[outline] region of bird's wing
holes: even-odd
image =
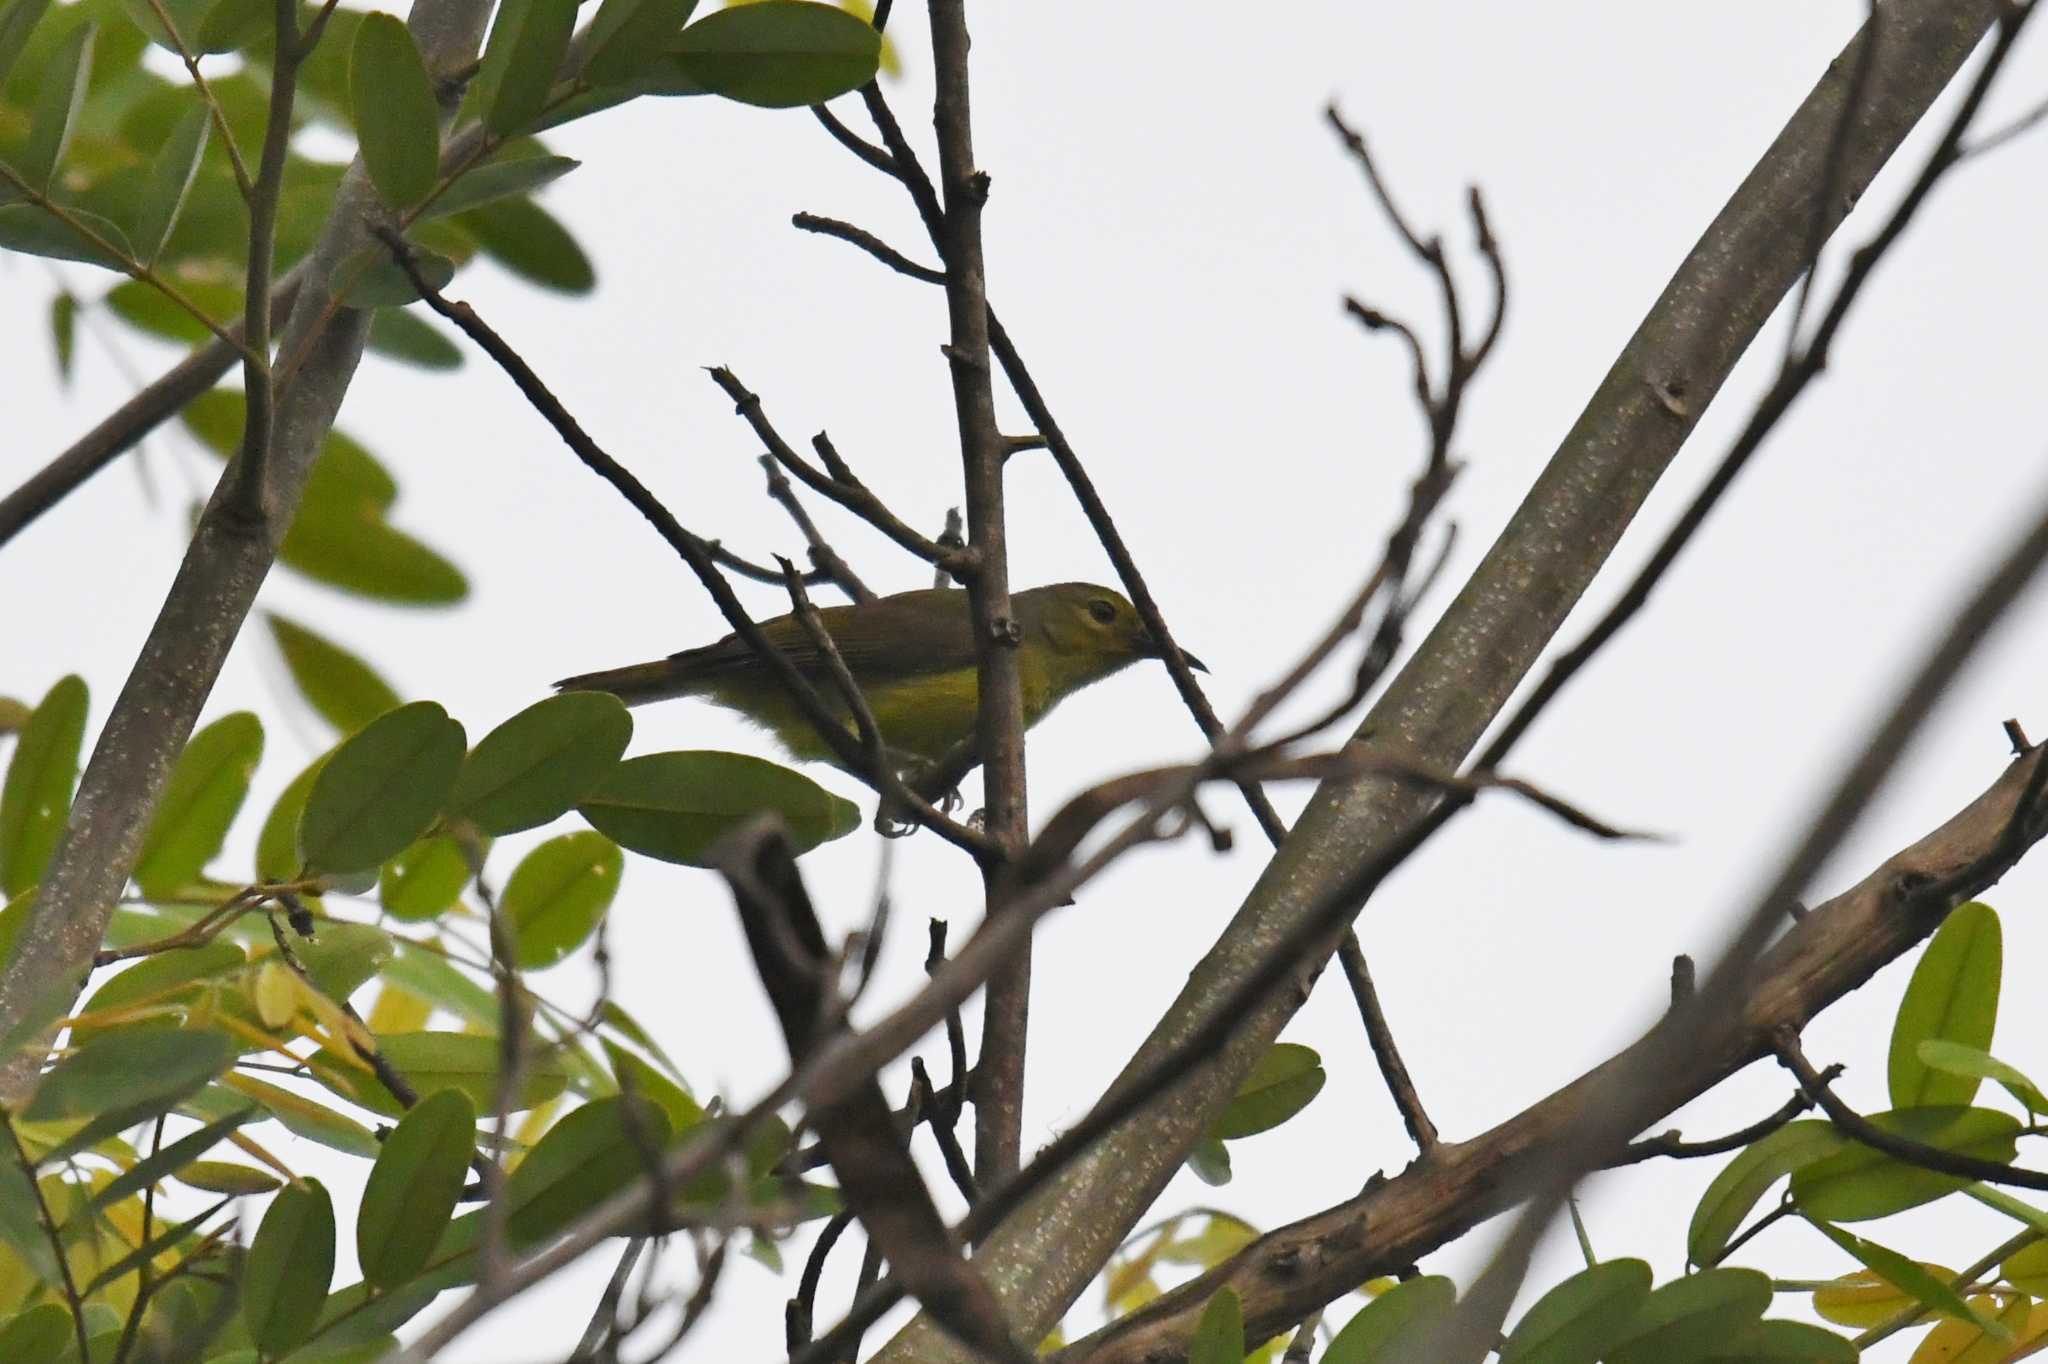
[[[911,673],[944,672],[973,666],[976,661],[966,592],[956,589],[929,589],[898,594],[864,604],[822,608],[817,614],[854,678],[864,683]],[[731,634],[718,642],[672,655],[678,681],[708,684],[754,672],[763,666],[742,638]],[[792,614],[760,622],[762,633],[807,674],[823,674],[825,666],[822,653]]]

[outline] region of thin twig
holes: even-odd
[[[1387,1023],[1360,944],[1353,933],[1339,946],[1341,963],[1364,1023],[1370,1045],[1384,1081],[1410,1135],[1420,1151],[1426,1155],[1438,1144],[1438,1132],[1423,1106]]]
[[[1744,1148],[1785,1126],[1813,1106],[1815,1100],[1803,1090],[1796,1093],[1777,1110],[1760,1120],[1719,1138],[1700,1141],[1685,1141],[1676,1129],[1655,1137],[1633,1142],[1601,1168],[1614,1169],[1660,1157],[1687,1159],[1712,1156]],[[1838,1063],[1821,1074],[1823,1084],[1831,1080],[1844,1069]]]

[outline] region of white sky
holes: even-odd
[[[1864,14],[1861,3],[1688,8],[1630,5],[975,6],[976,151],[995,181],[986,221],[991,294],[1186,644],[1213,665],[1212,694],[1227,716],[1282,669],[1376,559],[1421,449],[1404,354],[1339,315],[1343,290],[1435,327],[1428,284],[1400,252],[1319,116],[1332,95],[1370,138],[1412,217],[1447,230],[1478,298],[1461,195],[1481,183],[1514,280],[1508,332],[1468,407],[1451,582],[1481,554],[1683,254]],[[1620,822],[1672,832],[1670,846],[1599,846],[1507,801],[1483,802],[1383,890],[1359,924],[1392,1022],[1445,1136],[1473,1136],[1609,1055],[1662,1004],[1671,954],[1712,948],[1930,634],[2045,491],[2040,401],[2048,286],[2034,247],[2048,202],[2046,133],[1958,173],[1872,284],[1821,386],[1782,427],[1654,604],[1523,744],[1515,769]],[[652,485],[686,524],[759,559],[799,543],[760,491],[754,442],[701,369],[730,364],[792,440],[826,427],[861,474],[913,523],[935,528],[959,495],[940,294],[787,225],[797,209],[848,218],[929,261],[906,198],[832,144],[809,117],[702,101],[646,102],[550,135],[586,165],[547,196],[598,261],[595,299],[550,297],[481,266],[454,287],[526,354],[596,438]],[[477,587],[459,612],[409,612],[359,603],[281,574],[264,599],[363,650],[405,694],[441,700],[478,735],[566,673],[658,655],[723,633],[709,600],[616,496],[581,470],[497,373],[475,356],[455,378],[368,363],[341,417],[399,476],[397,520],[455,556]],[[1049,922],[1039,939],[1027,1148],[1089,1106],[1235,908],[1263,860],[1257,826],[1219,793],[1238,851],[1221,860],[1195,844],[1140,854]],[[102,719],[181,552],[185,490],[216,467],[167,434],[137,460],[103,474],[0,555],[0,692],[35,698],[64,670],[87,675]],[[699,1091],[747,1101],[780,1074],[784,1053],[715,880],[634,859],[613,922],[618,992],[678,1057]],[[1161,1208],[1212,1203],[1270,1227],[1332,1203],[1411,1154],[1334,974],[1286,1033],[1323,1051],[1332,1082],[1298,1121],[1233,1148],[1237,1181],[1214,1191],[1183,1175]],[[2048,660],[2036,592],[1956,685],[1885,795],[1813,892],[1830,895],[1958,808],[2001,770],[2005,716],[2048,731],[2038,684]],[[0,369],[10,410],[0,478],[14,484],[126,394],[122,363],[153,375],[172,355],[102,320],[82,332],[77,382],[57,388],[41,323],[51,277],[39,262],[0,262]],[[1195,733],[1160,668],[1141,666],[1069,703],[1032,736],[1031,805],[1040,819],[1093,780],[1195,751]],[[1598,1179],[1584,1206],[1596,1249],[1680,1271],[1686,1218],[1719,1160]],[[928,914],[972,925],[979,887],[966,861],[927,835],[896,846],[897,923],[876,1008],[916,988]],[[1047,457],[1011,463],[1013,581],[1112,577]],[[1604,607],[1723,449],[1784,342],[1775,326],[1721,396],[1590,598]],[[236,651],[207,714],[254,707],[272,723],[257,808],[325,741],[261,640]],[[1808,1031],[1815,1063],[1847,1062],[1850,1099],[1882,1108],[1884,1042],[1907,968],[1895,966]],[[601,1268],[493,1317],[452,1359],[557,1359],[580,1332]],[[788,1279],[738,1261],[689,1358],[773,1357]],[[1975,1205],[1877,1225],[1874,1235],[1960,1265],[2010,1231]],[[640,712],[634,749],[771,746],[720,711],[683,702]],[[843,929],[866,912],[877,848],[863,834],[805,860],[820,907]],[[2015,982],[2043,950],[2044,865],[2026,864],[1995,892]],[[1748,1123],[1790,1093],[1786,1077],[1756,1067],[1680,1120],[1695,1137]],[[901,4],[894,29],[910,66],[891,98],[928,155],[928,53],[920,5]],[[2038,1076],[2048,1073],[2048,1005],[2015,983],[1994,1049]],[[925,584],[922,566],[821,508],[838,546],[881,591]],[[1749,1264],[1816,1277],[1852,1267],[1815,1235],[1774,1230]],[[2030,33],[1990,111],[1994,125],[2048,86],[2048,39]],[[1867,198],[1850,231],[1866,234],[1918,159],[1908,153]],[[1468,1282],[1490,1233],[1424,1263]],[[1567,1236],[1538,1265],[1539,1288],[1577,1267]],[[543,984],[573,998],[587,986],[570,966]],[[71,270],[89,297],[109,281]]]

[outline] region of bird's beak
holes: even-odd
[[[1181,648],[1180,653],[1183,660],[1192,671],[1206,673],[1211,670],[1199,659],[1189,651]],[[1163,658],[1163,653],[1157,641],[1146,634],[1145,643],[1150,652],[1150,656]]]

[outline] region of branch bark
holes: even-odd
[[[1891,0],[1879,10],[1883,37],[1863,85],[1862,109],[1844,146],[1836,138],[1863,34],[1835,61],[1684,261],[1466,587],[1357,731],[1360,739],[1424,763],[1453,767],[1468,753],[1584,590],[1740,356],[1805,268],[1812,242],[1804,228],[1818,219],[1829,234],[1997,19],[1998,0]],[[977,1261],[1007,1305],[1016,1334],[1030,1339],[1058,1320],[1173,1175],[1182,1157],[1297,1008],[1336,942],[1335,937],[1239,1026],[1230,1044],[1161,1099],[1108,1136],[992,1234]],[[1202,1026],[1214,1004],[1250,976],[1332,887],[1385,851],[1434,803],[1434,795],[1380,779],[1325,784],[1234,920],[1125,1069],[1138,1073]],[[888,1363],[961,1359],[923,1320],[901,1332],[877,1358]],[[1824,182],[1837,191],[1820,203]]]

